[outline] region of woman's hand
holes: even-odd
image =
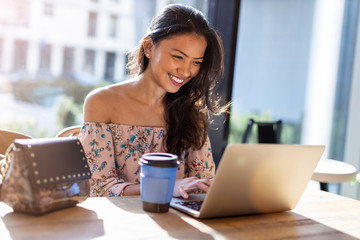
[[[188,193],[195,190],[201,190],[205,192],[207,192],[211,184],[212,180],[206,179],[200,179],[196,177],[188,177],[190,178],[178,179],[176,180],[174,189],[173,196],[176,197],[188,198]]]

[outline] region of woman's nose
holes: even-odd
[[[185,78],[189,78],[191,76],[192,72],[192,67],[190,63],[183,63],[178,69],[179,74],[181,74],[181,76]]]

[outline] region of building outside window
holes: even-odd
[[[118,19],[119,18],[115,15],[111,15],[109,18],[109,37],[114,38],[118,37],[117,36]]]
[[[0,26],[9,26],[28,27],[29,19],[29,14],[30,16],[29,9],[31,4],[31,0],[1,0],[0,3]]]
[[[15,41],[14,58],[14,63],[13,67],[14,71],[26,71],[27,56],[27,52],[28,44],[26,41],[18,40]]]
[[[74,57],[74,48],[70,47],[65,47],[64,50],[63,55],[64,53],[63,64],[63,74],[64,76],[68,76],[72,74],[70,73],[73,73]]]
[[[39,70],[42,72],[46,73],[50,73],[51,63],[51,52],[52,48],[49,44],[42,42],[40,45],[40,55]]]
[[[85,55],[84,60],[84,64],[83,71],[92,74],[94,74],[95,70],[95,51],[90,49],[86,49],[84,53]]]
[[[108,81],[114,81],[114,74],[115,68],[116,54],[112,52],[107,52],[106,55],[105,68],[104,79]]]
[[[94,37],[96,36],[97,22],[97,14],[95,12],[91,12],[89,13],[88,22],[88,36],[90,37]]]
[[[43,14],[47,16],[53,16],[54,12],[53,14],[54,8],[54,4],[49,2],[44,2],[43,5]]]

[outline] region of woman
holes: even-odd
[[[215,167],[212,157],[211,148],[207,131],[207,119],[210,114],[218,114],[225,111],[226,107],[220,107],[214,93],[214,89],[223,72],[223,53],[221,40],[215,31],[210,28],[202,13],[192,7],[177,4],[167,6],[155,16],[148,30],[147,34],[130,57],[129,68],[130,72],[136,76],[131,80],[95,90],[86,97],[84,108],[84,124],[79,137],[83,144],[92,174],[91,183],[91,196],[120,196],[140,194],[139,178],[140,170],[138,161],[142,154],[150,152],[169,152],[179,156],[180,165],[178,171],[173,196],[187,198],[189,192],[200,190],[207,192],[215,173]]]

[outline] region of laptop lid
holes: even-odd
[[[206,196],[199,212],[186,210],[186,206],[178,206],[172,201],[171,206],[187,213],[195,217],[204,218],[254,214],[262,213],[279,212],[293,209],[296,205],[313,173],[314,170],[325,148],[324,146],[304,145],[266,144],[230,144],[226,148],[216,172],[216,176]]]

